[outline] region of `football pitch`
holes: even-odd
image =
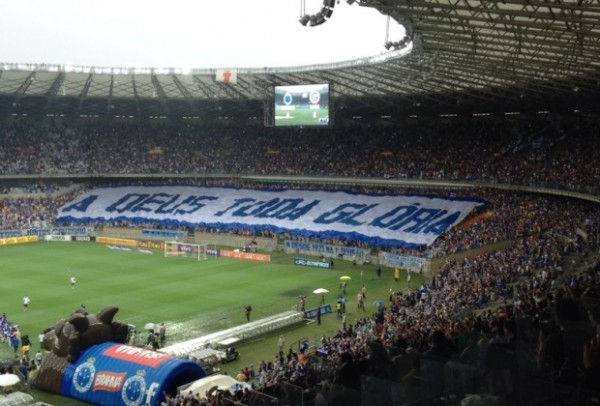
[[[348,285],[348,322],[372,315],[376,309],[372,302],[377,298],[387,303],[390,288],[400,290],[405,288],[405,272],[399,283],[394,282],[391,269],[384,267],[381,279],[377,278],[374,264],[353,266],[349,261],[336,260],[333,270],[293,265],[293,256],[274,252],[269,263],[235,259],[208,257],[205,261],[187,257],[164,257],[163,252],[157,251],[152,254],[110,249],[105,244],[85,242],[38,242],[0,247],[0,261],[2,265],[2,282],[0,290],[0,311],[5,313],[10,321],[19,325],[21,332],[30,336],[37,351],[39,333],[69,315],[83,304],[93,313],[108,305],[116,305],[120,309],[114,319],[134,325],[137,330],[143,330],[145,323],[165,323],[167,332],[167,345],[190,339],[245,323],[244,305],[252,305],[252,320],[287,311],[297,305],[299,295],[306,295],[306,309],[318,306],[322,296],[311,293],[318,288],[326,288],[330,293],[325,294],[325,301],[334,307],[339,291],[339,277],[346,274],[352,278]],[[275,353],[277,331],[273,336],[240,345],[242,358],[227,367],[233,370],[271,358]],[[301,337],[309,337],[311,341],[336,332],[342,325],[334,314],[324,316],[322,326],[303,324],[285,332],[288,347]],[[367,311],[358,313],[356,309],[356,294],[364,283],[368,290]],[[0,358],[11,358],[14,354],[7,344],[1,344]],[[23,307],[22,298],[27,295],[31,301],[26,312]],[[74,275],[77,281],[74,288],[68,281]],[[414,282],[419,283],[419,278],[415,275]]]
[[[283,110],[276,110],[276,121],[278,126],[314,125],[326,126],[329,122],[320,122],[321,119],[329,119],[329,110],[326,108],[322,108],[318,109],[305,109]]]
[[[147,322],[166,322],[170,340],[180,341],[245,322],[243,306],[249,304],[253,306],[252,318],[257,319],[272,314],[289,310],[296,304],[298,295],[309,295],[315,288],[324,287],[335,293],[337,288],[337,272],[292,265],[289,257],[276,256],[273,262],[269,263],[210,257],[204,261],[181,256],[165,258],[161,251],[151,255],[132,251],[111,250],[99,243],[38,243],[1,247],[3,275],[1,309],[10,319],[19,324],[23,333],[35,338],[41,330],[68,316],[83,303],[92,313],[108,305],[115,305],[120,308],[116,318],[142,329]],[[24,311],[21,300],[25,295],[31,299],[28,311]],[[76,276],[77,282],[73,289],[69,282],[70,276]]]

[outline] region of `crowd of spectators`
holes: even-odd
[[[395,177],[444,180],[466,180],[476,182],[541,186],[597,194],[600,190],[600,151],[597,125],[576,117],[541,116],[534,119],[518,119],[486,117],[467,120],[432,120],[377,127],[371,126],[337,127],[324,131],[301,129],[286,130],[251,126],[184,124],[145,124],[84,122],[79,124],[53,123],[36,123],[18,120],[0,125],[0,173],[5,174],[149,174],[159,173],[184,174],[270,174],[363,177]]]
[[[518,194],[481,189],[477,196],[485,196],[494,215],[485,217],[466,228],[460,228],[445,235],[444,241],[455,253],[464,248],[510,239],[514,240],[510,247],[463,261],[450,260],[428,284],[394,297],[387,307],[343,329],[333,337],[324,337],[315,356],[308,357],[300,351],[260,363],[256,374],[255,385],[272,396],[283,396],[281,382],[288,382],[307,389],[307,394],[328,404],[350,402],[347,397],[355,398],[360,388],[360,377],[372,375],[395,382],[397,390],[378,392],[394,401],[408,401],[423,394],[419,388],[434,387],[431,374],[441,367],[435,364],[423,369],[427,362],[425,354],[433,352],[434,345],[448,346],[444,353],[443,366],[469,374],[482,380],[491,374],[497,344],[510,342],[509,355],[516,354],[518,341],[520,359],[530,361],[514,366],[512,380],[543,376],[563,366],[565,361],[548,360],[546,339],[558,330],[553,317],[558,299],[571,298],[587,303],[594,294],[599,298],[598,276],[600,260],[596,257],[600,243],[600,208],[591,203],[542,195]],[[564,255],[578,255],[588,259],[591,265],[584,273],[565,275],[564,269]],[[597,371],[597,360],[587,370],[581,364],[574,367],[584,375],[576,382],[589,390],[590,379]],[[186,404],[207,404],[226,394],[215,394],[209,399],[185,398]],[[583,343],[580,338],[578,358],[583,359]],[[591,326],[584,323],[582,330],[589,333]],[[383,359],[374,364],[374,354]],[[523,393],[511,392],[510,396],[523,396]]]
[[[424,256],[429,252],[453,254],[504,241],[507,247],[460,260],[450,259],[426,284],[394,296],[374,314],[342,327],[334,336],[323,337],[313,350],[299,349],[261,362],[252,382],[264,393],[280,398],[287,396],[282,381],[300,386],[315,405],[359,404],[361,397],[371,396],[375,404],[395,404],[450,394],[459,396],[484,390],[510,403],[518,403],[529,397],[550,395],[542,393],[526,393],[529,383],[541,381],[565,386],[566,397],[582,399],[595,390],[600,374],[598,308],[600,301],[600,208],[597,204],[553,196],[509,192],[497,189],[484,188],[451,193],[475,195],[489,202],[462,225],[444,233],[432,247],[411,253]],[[4,155],[0,163],[2,174],[195,173],[327,175],[461,180],[543,186],[599,194],[600,177],[600,150],[596,127],[569,120],[540,119],[532,121],[448,122],[441,133],[437,123],[422,123],[418,126],[334,129],[326,136],[308,131],[281,134],[268,129],[210,128],[196,126],[102,125],[98,124],[38,126],[20,121],[4,125],[0,132],[0,145]],[[54,196],[13,196],[0,201],[1,230],[53,225],[57,209],[83,189],[78,189]],[[215,404],[216,393],[205,399],[178,399],[186,404]],[[565,257],[581,258],[583,267],[566,270]],[[244,229],[224,230],[199,227],[197,231],[250,233]],[[390,192],[383,188],[355,187],[355,191]],[[362,245],[358,242],[336,240],[325,243]],[[248,402],[248,393],[238,393],[238,402]],[[261,187],[230,180],[228,185]],[[223,180],[199,182],[221,186]],[[497,386],[499,370],[505,384]],[[281,234],[280,238],[308,238]],[[449,193],[423,190],[419,193]]]
[[[56,217],[58,210],[61,206],[75,198],[79,190],[75,190],[64,194],[60,194],[56,196],[45,196],[41,197],[29,196],[21,196],[21,195],[0,199],[0,230],[13,230],[35,228],[48,228],[54,226]]]
[[[0,195],[35,195],[39,196],[42,195],[50,195],[60,191],[66,185],[52,182],[21,182],[17,185],[4,185],[0,186]]]
[[[281,381],[298,385],[314,396],[315,404],[360,404],[361,395],[378,404],[406,404],[426,398],[425,405],[449,394],[461,396],[483,390],[512,405],[552,397],[552,404],[581,404],[598,396],[597,380],[600,375],[600,332],[598,323],[600,317],[600,264],[598,230],[600,225],[596,216],[585,229],[595,232],[595,239],[590,245],[589,238],[573,237],[572,225],[589,214],[567,205],[557,205],[553,207],[540,207],[536,215],[546,212],[548,221],[536,234],[522,238],[507,248],[463,260],[449,260],[429,282],[413,290],[392,296],[388,306],[383,306],[375,313],[341,329],[334,336],[322,338],[313,357],[303,357],[302,351],[286,358],[281,355],[260,364],[256,384],[265,392],[278,397],[285,396]],[[582,270],[565,273],[564,255],[580,255],[588,261]],[[543,390],[533,384],[545,380],[562,388],[563,392],[541,392],[555,386],[545,386]],[[574,221],[568,225],[562,215]],[[494,386],[500,376],[502,385]]]

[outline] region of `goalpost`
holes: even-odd
[[[206,245],[202,244],[183,243],[176,241],[165,241],[164,250],[165,257],[177,256],[182,257],[188,257],[195,258],[198,260],[207,260],[207,249]]]

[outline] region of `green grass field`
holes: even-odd
[[[115,319],[135,325],[140,330],[148,322],[164,322],[167,328],[167,345],[245,323],[244,304],[252,304],[252,320],[289,310],[295,306],[299,295],[307,295],[306,308],[317,307],[322,297],[311,293],[317,288],[326,288],[331,292],[325,296],[327,303],[334,304],[339,291],[339,277],[346,274],[352,277],[348,287],[348,323],[375,312],[374,299],[380,299],[387,303],[390,286],[395,290],[405,289],[405,272],[398,284],[394,283],[391,269],[384,268],[381,280],[377,279],[374,265],[354,265],[338,259],[333,270],[297,266],[292,265],[292,256],[274,253],[270,263],[210,257],[206,260],[177,257],[165,258],[161,251],[153,255],[108,249],[104,244],[79,242],[41,242],[0,247],[2,282],[0,289],[0,312],[5,312],[10,321],[19,325],[23,334],[28,334],[36,344],[38,334],[61,318],[66,318],[83,303],[90,312],[95,312],[107,305],[117,305],[120,309]],[[247,365],[257,365],[261,359],[271,360],[277,351],[277,338],[281,332],[276,332],[269,336],[258,338],[237,346],[242,355],[240,359],[225,366],[223,370],[232,373]],[[334,313],[323,317],[322,325],[310,324],[284,330],[287,348],[304,337],[313,342],[325,334],[332,334],[342,325]],[[367,313],[357,313],[355,296],[363,283],[367,288]],[[0,346],[0,358],[11,358],[13,353],[6,343]],[[75,405],[80,403],[64,399],[58,402],[50,397],[49,403]],[[24,311],[21,300],[26,294],[31,300],[28,311]],[[68,280],[72,275],[77,277],[76,288],[71,288]],[[419,277],[413,277],[413,283],[419,283]]]
[[[318,121],[321,119],[329,119],[329,110],[326,108],[321,108],[319,109],[306,109],[284,110],[276,110],[276,121],[278,126],[313,125],[321,125],[325,126],[328,124]]]

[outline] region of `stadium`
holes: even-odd
[[[600,2],[576,2],[401,0],[326,1],[293,23],[312,31],[333,22],[342,6],[374,11],[406,29],[403,38],[384,38],[379,54],[333,63],[272,68],[143,68],[76,66],[0,61],[0,254],[3,280],[0,297],[0,369],[20,378],[20,389],[0,380],[0,405],[22,393],[22,404],[57,405],[111,404],[194,405],[591,405],[599,402],[600,347],[600,166],[599,105]],[[182,388],[215,372],[237,379],[236,386],[185,394]]]

